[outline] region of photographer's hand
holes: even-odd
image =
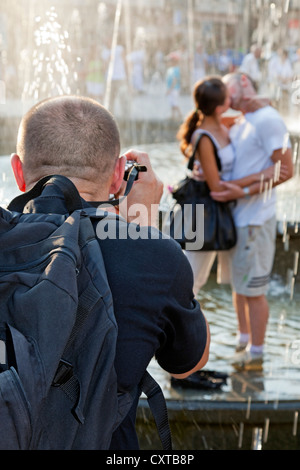
[[[153,170],[150,161],[148,154],[144,152],[134,150],[130,150],[124,154],[128,160],[133,160],[142,165],[147,166],[147,172],[140,172],[137,181],[135,181],[129,194],[125,200],[121,202],[119,209],[120,215],[124,217],[129,222],[133,222],[143,226],[155,226],[157,221],[158,207],[163,191],[163,184]],[[127,184],[124,182],[121,190],[123,195]],[[117,196],[120,197],[120,192]]]

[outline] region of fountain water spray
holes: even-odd
[[[69,36],[68,32],[62,29],[61,25],[56,21],[58,16],[53,6],[46,12],[44,22],[40,16],[35,16],[35,22],[38,26],[34,33],[34,38],[35,46],[31,58],[28,51],[23,55],[23,59],[27,62],[25,68],[26,74],[28,78],[24,85],[22,96],[23,103],[27,100],[32,100],[36,101],[53,96],[76,93],[78,77],[75,67],[77,61],[81,61],[78,57],[74,63],[71,47],[68,42]]]
[[[118,0],[115,15],[113,34],[111,48],[111,52],[107,76],[107,82],[105,95],[104,100],[104,107],[108,108],[110,100],[111,92],[112,79],[115,59],[115,53],[117,44],[119,28],[121,12],[122,10],[122,0]]]

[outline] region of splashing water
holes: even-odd
[[[258,427],[254,427],[253,431],[252,450],[262,450],[262,435],[263,429]]]
[[[34,38],[35,46],[31,58],[27,49],[23,54],[23,58],[27,79],[24,85],[22,96],[23,101],[31,99],[38,100],[58,95],[68,94],[76,92],[78,79],[78,75],[76,69],[76,63],[82,60],[78,57],[73,59],[71,46],[68,43],[69,35],[67,31],[63,30],[57,19],[58,16],[53,6],[49,11],[46,12],[44,22],[40,16],[35,16],[35,24],[40,25],[34,32]]]

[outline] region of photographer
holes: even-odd
[[[135,225],[140,234],[139,238],[130,237],[130,230],[127,237],[98,237],[101,231],[95,226],[102,252],[113,299],[115,316],[118,326],[118,338],[115,362],[119,391],[136,390],[136,398],[129,413],[114,434],[111,445],[112,449],[138,449],[138,442],[135,430],[135,418],[139,395],[139,383],[151,359],[154,355],[161,367],[177,378],[183,378],[204,366],[208,360],[209,337],[208,326],[199,306],[193,295],[193,279],[191,269],[179,246],[175,241],[165,238],[153,227],[149,227],[152,205],[158,205],[162,191],[162,185],[152,170],[148,155],[142,152],[130,151],[119,159],[120,143],[118,128],[111,114],[98,103],[90,99],[76,96],[66,96],[46,100],[33,107],[22,119],[18,135],[17,150],[11,161],[16,181],[21,191],[27,191],[42,177],[52,174],[60,174],[69,177],[77,188],[86,206],[99,201],[108,201],[110,193],[120,196],[124,191],[124,172],[126,160],[134,160],[147,168],[147,172],[141,172],[127,198],[119,205],[120,217],[116,212],[111,214],[111,219],[118,228],[132,225],[123,218],[136,203],[145,208]],[[49,184],[44,191],[40,203],[50,212],[54,204],[55,211],[64,210],[63,200],[53,194],[54,188]]]

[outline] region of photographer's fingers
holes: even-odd
[[[147,153],[145,152],[140,151],[131,149],[132,150],[129,150],[123,154],[127,159],[128,160],[133,160],[141,164],[147,164],[151,166],[149,157]]]
[[[141,165],[146,166],[147,170],[147,173],[146,171],[144,175],[142,171],[139,175],[139,179],[140,178],[144,179],[148,177],[153,178],[155,174],[154,174],[150,160],[150,159],[147,153],[145,152],[140,151],[136,150],[130,150],[123,154],[129,162],[131,160],[136,162]]]
[[[144,207],[144,212],[150,216],[145,218],[145,221],[147,218],[147,223],[143,220],[138,221],[142,225],[151,225],[151,213],[153,213],[153,208],[159,204],[163,191],[163,184],[156,174],[153,170],[148,153],[135,150],[130,150],[124,154],[128,160],[133,160],[142,165],[146,166],[147,170],[146,172],[140,172],[127,198],[128,207],[137,204]]]
[[[135,150],[129,150],[123,155],[129,160],[133,160],[142,165],[146,166],[147,170],[146,172],[140,172],[138,179],[134,184],[141,183],[146,183],[150,186],[151,185],[156,186],[155,190],[153,194],[155,194],[157,199],[159,193],[159,199],[161,198],[163,191],[163,184],[153,169],[151,163],[149,156],[146,152]]]

